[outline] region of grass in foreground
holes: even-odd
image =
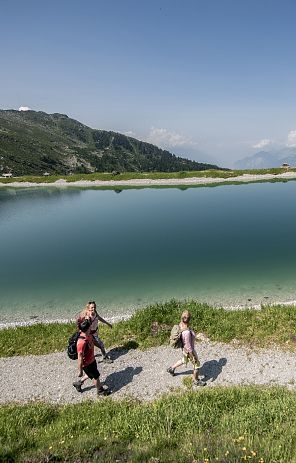
[[[229,311],[212,307],[195,301],[181,302],[173,300],[166,303],[155,304],[137,311],[130,319],[114,324],[112,330],[104,326],[99,327],[102,337],[109,348],[115,346],[129,348],[147,348],[168,343],[169,336],[172,325],[179,322],[180,313],[187,308],[192,314],[192,326],[196,332],[203,332],[213,341],[218,341],[228,343],[234,341],[255,347],[267,347],[275,345],[292,350],[296,350],[296,307],[288,306],[279,306],[263,307],[260,311],[251,309]],[[44,354],[52,352],[65,350],[69,336],[76,330],[75,324],[60,324],[54,323],[49,325],[39,324],[30,326],[5,329],[0,331],[0,356],[5,357],[17,355]]]
[[[16,181],[19,182],[47,183],[51,183],[61,179],[63,179],[70,183],[83,180],[93,181],[96,180],[113,180],[117,181],[121,180],[142,179],[170,179],[175,178],[180,179],[196,177],[201,178],[230,178],[246,174],[260,175],[269,174],[277,175],[286,172],[286,169],[278,168],[272,168],[268,169],[236,170],[230,170],[226,171],[218,170],[191,171],[169,172],[126,172],[118,174],[106,173],[81,174],[65,175],[59,174],[47,176],[25,176],[13,178],[0,178],[0,183],[8,184]],[[288,170],[296,173],[296,168],[292,168]]]
[[[247,461],[259,463],[296,463],[296,394],[281,388],[248,388],[212,388],[179,394],[172,394],[152,403],[141,403],[131,400],[117,402],[110,399],[76,405],[59,406],[36,403],[22,406],[18,405],[8,405],[0,407],[0,461],[5,462],[93,462],[182,463],[242,462]]]

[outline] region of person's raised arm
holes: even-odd
[[[103,323],[107,325],[111,328],[112,328],[112,324],[107,321],[102,317],[100,315],[96,315],[98,316],[98,320]]]

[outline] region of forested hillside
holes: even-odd
[[[12,172],[14,176],[19,175],[41,175],[46,172],[53,174],[58,173],[62,174],[100,172],[150,171],[168,172],[198,170],[204,170],[219,167],[212,165],[193,161],[176,156],[149,143],[143,142],[116,132],[92,129],[81,123],[62,114],[48,114],[43,112],[29,111],[0,110],[0,173]]]

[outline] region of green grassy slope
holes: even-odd
[[[139,463],[234,463],[246,461],[260,463],[296,463],[296,436],[295,432],[296,394],[282,388],[267,388],[245,387],[220,388],[216,387],[180,394],[172,394],[152,403],[143,404],[133,400],[115,401],[111,399],[101,399],[97,403],[87,402],[81,404],[64,406],[35,403],[24,405],[11,404],[0,407],[0,461],[25,463],[68,462],[85,463],[89,462],[114,463],[130,462]]]
[[[42,112],[28,111],[0,110],[0,172],[7,172],[11,169],[14,176],[25,175],[42,175],[45,171],[54,174],[84,173],[95,172],[155,171],[166,172],[196,170],[202,170],[218,167],[211,165],[188,160],[174,155],[151,144],[143,142],[116,132],[92,129],[62,114],[49,114]]]
[[[173,300],[166,303],[155,304],[138,311],[129,319],[114,324],[112,331],[103,325],[100,329],[101,334],[107,347],[115,346],[127,348],[146,348],[164,344],[168,345],[169,336],[172,325],[178,322],[181,312],[186,309],[192,313],[192,326],[196,332],[203,332],[213,341],[218,341],[228,343],[235,340],[237,344],[249,345],[259,347],[280,346],[281,348],[295,350],[296,346],[296,307],[290,306],[281,306],[263,307],[260,311],[251,309],[229,311],[212,307],[195,301],[187,302],[180,302]],[[76,329],[75,324],[54,324],[38,324],[30,326],[5,329],[0,331],[0,356],[5,357],[17,355],[38,355],[58,351],[66,350],[68,338]]]

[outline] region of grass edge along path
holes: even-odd
[[[63,461],[83,463],[97,461],[104,463],[118,462],[153,463],[199,463],[228,462],[235,463],[246,461],[261,463],[296,463],[296,393],[282,388],[238,387],[224,388],[218,387],[182,393],[176,392],[148,404],[130,399],[115,401],[108,399],[67,406],[34,403],[21,406],[13,404],[0,407],[0,462],[54,462]]]
[[[107,347],[134,348],[147,348],[167,344],[172,326],[179,321],[180,313],[184,310],[189,310],[192,314],[192,326],[196,333],[202,332],[212,341],[228,343],[234,342],[238,345],[247,345],[253,347],[278,347],[292,350],[296,350],[296,306],[265,306],[260,310],[251,309],[235,310],[228,310],[212,307],[206,304],[195,301],[179,302],[174,300],[164,303],[154,304],[136,311],[129,319],[115,323],[112,330],[104,326],[100,326],[100,333]],[[25,355],[39,355],[66,350],[68,339],[76,329],[75,323],[63,324],[58,323],[44,324],[40,323],[29,326],[10,328],[0,330],[0,357],[5,357]]]
[[[8,184],[15,182],[50,183],[52,183],[62,179],[70,183],[78,181],[93,181],[97,180],[104,181],[118,181],[123,180],[146,179],[156,180],[157,179],[181,179],[197,177],[198,178],[220,178],[225,179],[240,176],[245,174],[256,175],[263,175],[267,174],[278,175],[287,172],[287,170],[283,168],[271,168],[269,169],[234,170],[213,170],[191,171],[167,172],[131,172],[115,173],[99,172],[88,174],[78,174],[68,175],[58,174],[47,176],[38,176],[28,175],[19,177],[3,178],[0,177],[0,183],[4,184]],[[296,168],[291,168],[288,172],[296,172]]]

